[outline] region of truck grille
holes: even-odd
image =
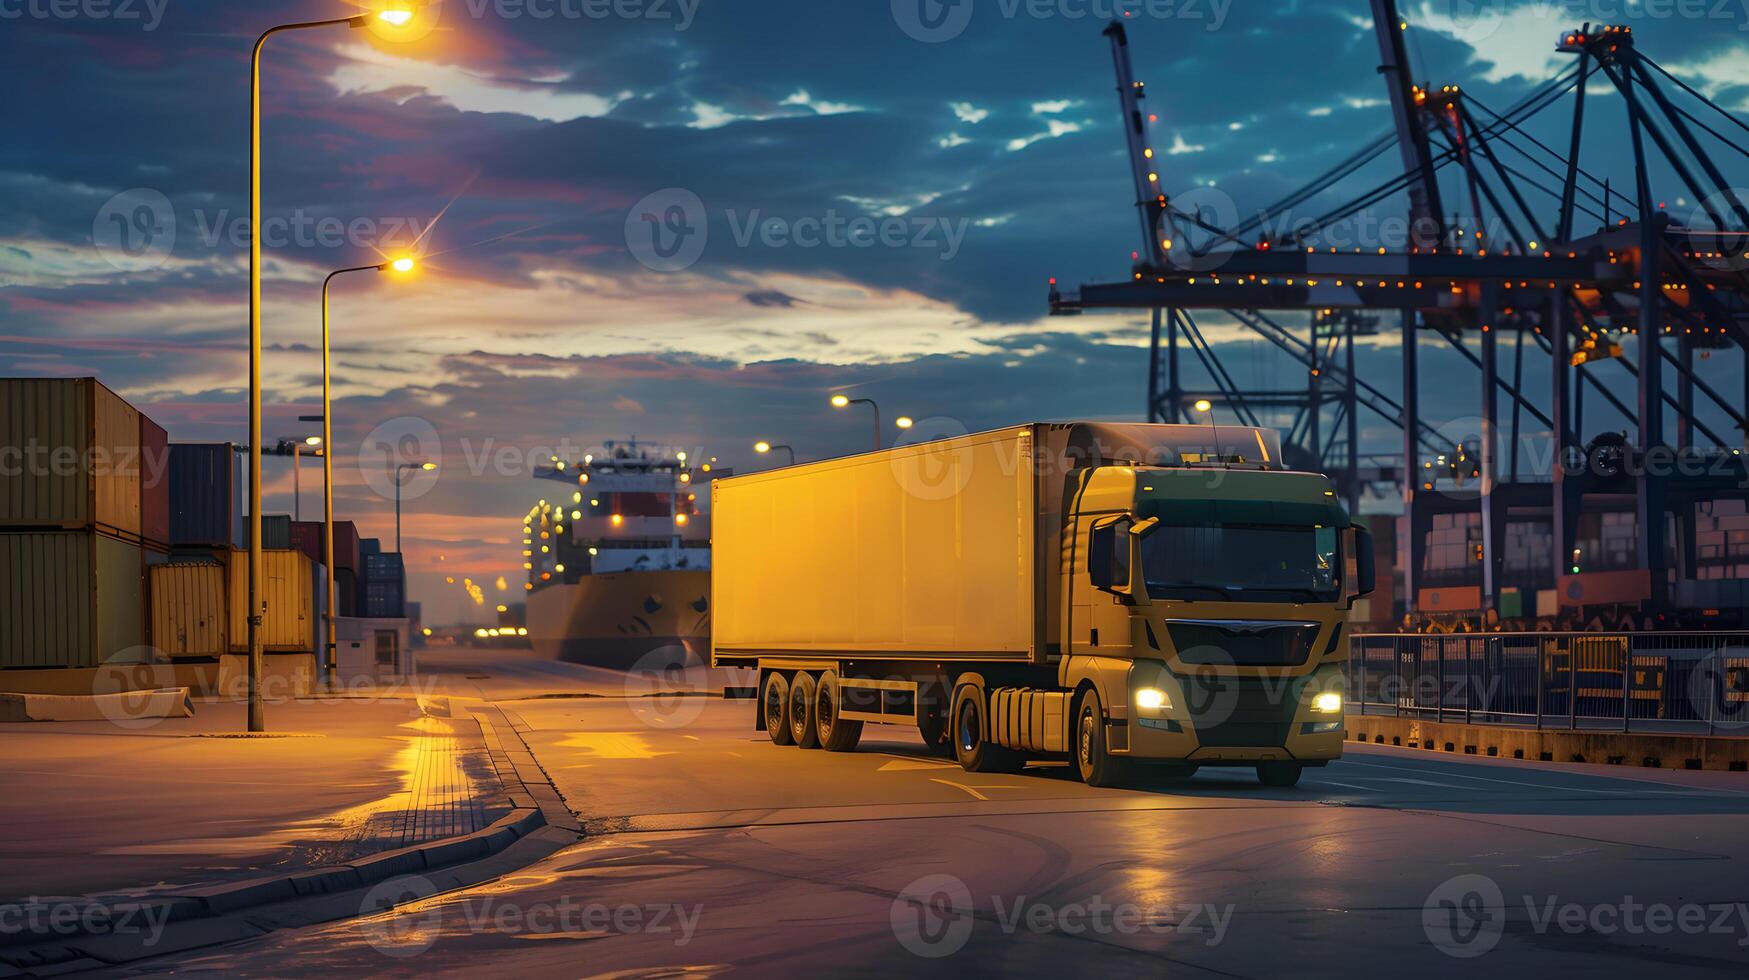
[[[1310,656],[1318,631],[1317,623],[1292,622],[1201,620],[1173,620],[1166,623],[1168,633],[1181,661],[1187,664],[1274,667],[1302,666]]]
[[[1191,702],[1189,706],[1198,741],[1204,746],[1227,747],[1278,746],[1286,745],[1305,679],[1222,677],[1190,674],[1180,679]]]

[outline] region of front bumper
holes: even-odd
[[[1127,719],[1128,753],[1132,758],[1237,765],[1268,761],[1326,761],[1340,758],[1344,741],[1345,715],[1314,712],[1311,699],[1319,692],[1343,690],[1343,675],[1339,665],[1326,665],[1305,677],[1180,676],[1161,665],[1156,676],[1145,676],[1150,667],[1138,666],[1131,679],[1132,691],[1138,687],[1156,687],[1168,693],[1170,705],[1157,711],[1129,710]]]

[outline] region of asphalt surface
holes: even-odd
[[[131,974],[625,977],[722,974],[867,976],[1072,975],[1122,971],[1192,977],[1456,977],[1743,976],[1749,957],[1749,776],[1529,763],[1351,744],[1347,757],[1286,790],[1262,788],[1248,770],[1206,770],[1187,784],[1091,790],[1057,764],[1010,776],[971,775],[926,755],[912,732],[869,726],[859,751],[842,755],[775,746],[753,728],[753,704],[702,697],[647,697],[653,682],[496,652],[428,657],[425,678],[454,697],[489,696],[528,725],[527,743],[590,833],[585,841],[511,877],[382,913],[134,965]],[[722,679],[697,672],[680,682],[718,688]]]

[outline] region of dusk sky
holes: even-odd
[[[804,460],[865,449],[869,418],[827,407],[835,389],[877,399],[888,416],[946,417],[971,430],[1030,420],[1141,417],[1147,367],[1145,314],[1047,318],[1046,283],[1121,280],[1139,243],[1104,27],[1110,1],[961,0],[934,29],[918,16],[920,0],[445,0],[429,33],[406,40],[340,27],[277,36],[268,45],[264,78],[266,438],[308,434],[295,417],[319,410],[319,290],[326,272],[413,250],[426,266],[406,282],[367,272],[335,284],[339,514],[391,538],[393,502],[373,491],[381,464],[354,460],[365,438],[438,436],[443,469],[406,512],[412,596],[436,625],[472,614],[437,565],[488,584],[502,574],[520,599],[520,515],[547,490],[509,457],[630,437],[711,453],[738,470],[763,465],[749,447],[759,437],[792,444]],[[244,440],[247,354],[247,89],[250,43],[267,26],[358,13],[346,0],[0,0],[0,82],[7,94],[0,158],[0,375],[97,376],[185,441]],[[1175,193],[1212,185],[1243,213],[1272,202],[1391,126],[1365,1],[1185,0],[1138,5],[1129,30],[1157,124],[1162,178]],[[1418,74],[1502,110],[1571,62],[1554,40],[1584,20],[1627,22],[1652,59],[1732,111],[1749,112],[1749,18],[1738,0],[1679,17],[1669,4],[1404,1]],[[1240,382],[1270,388],[1303,386],[1305,373],[1220,315],[1201,318]],[[1621,190],[1632,185],[1619,97],[1599,79],[1585,165]],[[1429,356],[1427,409],[1434,422],[1475,413],[1476,373],[1449,353]],[[1395,340],[1387,332],[1363,350],[1363,371],[1396,392]],[[271,460],[267,512],[292,510],[290,466]],[[1307,214],[1388,179],[1394,153]],[[1703,377],[1739,378],[1743,360],[1732,351],[1702,362]],[[1565,102],[1531,127],[1551,143],[1565,140]],[[1695,209],[1668,174],[1656,175],[1679,220]],[[305,517],[320,513],[319,469],[304,472]],[[1369,449],[1391,450],[1391,430],[1367,418]],[[1728,180],[1747,185],[1741,156],[1721,154]],[[1525,390],[1540,399],[1547,362],[1537,357]],[[1598,409],[1593,430],[1626,424]]]

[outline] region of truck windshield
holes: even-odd
[[[1164,524],[1154,528],[1142,541],[1145,584],[1150,598],[1223,599],[1238,601],[1290,601],[1333,602],[1339,600],[1338,535],[1336,527],[1247,524],[1181,525]]]

